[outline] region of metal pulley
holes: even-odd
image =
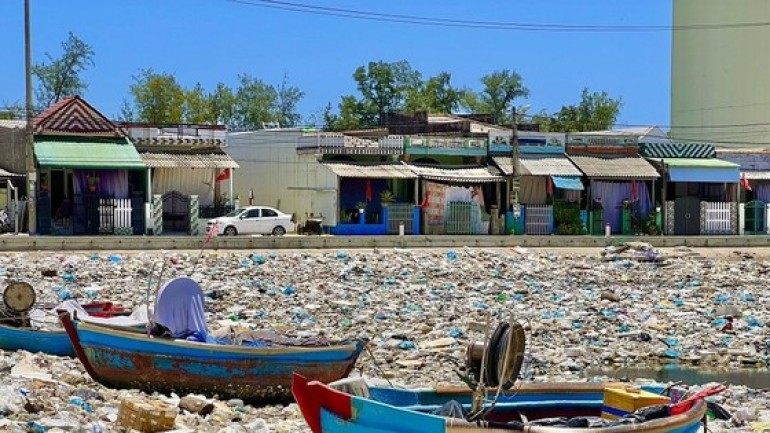
[[[466,354],[466,366],[473,378],[478,384],[482,379],[482,369],[483,371],[483,381],[486,386],[495,387],[500,386],[504,389],[510,389],[517,379],[522,366],[525,352],[526,336],[523,326],[517,320],[510,323],[502,323],[497,326],[487,343],[474,342],[469,345]]]
[[[29,283],[23,282],[11,282],[5,289],[3,293],[3,301],[6,311],[20,314],[27,312],[33,307],[36,301],[36,294],[34,289]]]

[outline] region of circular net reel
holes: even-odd
[[[466,366],[468,371],[477,384],[482,382],[487,387],[500,387],[505,390],[510,389],[514,384],[520,372],[523,362],[526,345],[526,335],[523,327],[517,320],[510,323],[502,323],[497,326],[486,344],[479,342],[470,343],[466,353]]]
[[[4,289],[2,298],[3,302],[0,305],[0,317],[3,322],[16,322],[21,324],[25,319],[26,315],[36,302],[36,294],[33,287],[29,283],[23,282],[12,282]]]

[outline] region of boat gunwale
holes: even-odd
[[[331,352],[348,352],[352,354],[360,351],[365,343],[361,341],[344,344],[340,344],[325,346],[301,346],[293,347],[289,346],[271,347],[247,347],[231,345],[223,345],[174,339],[156,338],[151,337],[146,334],[128,331],[98,324],[91,323],[77,320],[75,325],[77,332],[84,331],[108,336],[114,338],[121,338],[174,347],[181,347],[192,349],[206,350],[218,353],[230,353],[244,355],[255,355],[270,356],[299,354]],[[97,347],[92,344],[88,344],[89,347]],[[82,338],[79,344],[83,345]]]

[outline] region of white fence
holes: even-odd
[[[701,208],[703,223],[703,229],[702,234],[733,234],[733,224],[731,208],[731,203],[721,202],[701,202]]]
[[[543,235],[552,233],[553,225],[553,210],[552,205],[525,205],[525,234],[536,234]]]
[[[99,219],[100,223],[99,230],[100,233],[110,233],[125,232],[131,229],[132,225],[131,219],[132,211],[131,199],[99,199]]]

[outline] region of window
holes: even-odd
[[[262,216],[265,217],[276,217],[279,215],[274,210],[270,209],[263,209],[262,212]]]
[[[246,215],[246,218],[258,218],[260,215],[260,210],[258,209],[252,209],[248,211]]]

